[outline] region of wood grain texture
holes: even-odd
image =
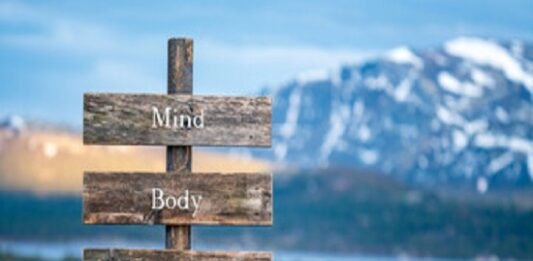
[[[201,261],[268,261],[272,260],[272,254],[268,252],[240,252],[230,251],[226,252],[220,251],[195,251],[173,250],[144,250],[122,249],[84,249],[83,259],[87,261],[105,261],[136,260],[146,260],[169,261],[173,260],[188,261],[196,260]]]
[[[172,38],[168,40],[168,55],[167,94],[186,94],[191,95],[193,92],[193,40],[185,38]],[[190,174],[192,167],[192,146],[168,146],[166,156],[166,170],[170,173],[175,173]],[[165,248],[170,249],[187,250],[191,249],[192,233],[191,226],[185,225],[180,225],[176,226],[165,226]]]
[[[227,146],[250,146],[271,147],[271,99],[267,97],[234,97],[212,96],[196,96],[179,94],[169,95],[143,94],[132,94],[86,93],[84,97],[84,144],[121,145],[182,145]],[[199,115],[203,111],[204,119],[204,128],[153,128],[153,106],[158,107],[161,111],[168,106],[176,110],[175,114]]]
[[[193,40],[189,38],[171,38],[168,40],[167,65],[168,72],[167,77],[167,82],[168,94],[192,94],[193,90]]]
[[[83,194],[83,220],[85,224],[162,224],[183,225],[188,224],[211,225],[272,225],[272,174],[257,174],[235,173],[231,174],[199,173],[185,175],[162,173],[85,173],[84,175]],[[188,189],[191,194],[202,195],[202,201],[195,215],[190,211],[175,209],[152,210],[152,188],[160,188],[169,194],[177,197]]]

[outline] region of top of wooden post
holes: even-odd
[[[192,94],[193,90],[193,40],[189,38],[169,38],[168,43],[168,94]]]

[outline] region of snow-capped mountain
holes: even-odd
[[[530,184],[533,177],[533,44],[517,41],[503,42],[474,38],[459,38],[448,41],[440,48],[426,50],[411,50],[405,47],[394,49],[381,57],[350,66],[344,66],[334,72],[310,73],[280,87],[271,89],[265,92],[273,96],[273,149],[266,156],[279,162],[306,167],[342,165],[374,169],[388,174],[399,175],[415,181],[432,183],[469,180],[481,192],[486,191],[488,187],[501,182],[510,182],[514,184]]]

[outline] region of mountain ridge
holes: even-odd
[[[273,150],[266,152],[254,150],[255,155],[274,160],[278,163],[309,167],[317,166],[346,165],[358,168],[368,168],[427,184],[468,182],[482,194],[491,186],[506,185],[529,185],[533,176],[533,44],[515,40],[503,42],[479,38],[462,37],[447,41],[441,47],[421,50],[412,50],[406,47],[396,48],[377,58],[364,61],[354,65],[345,65],[332,72],[316,72],[304,75],[275,88],[266,89],[261,93],[273,95]]]

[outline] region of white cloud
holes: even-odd
[[[375,56],[376,51],[360,51],[352,49],[325,48],[306,45],[279,45],[275,44],[269,45],[245,44],[236,45],[203,39],[195,42],[196,61],[203,63],[215,68],[223,67],[229,73],[224,77],[229,77],[233,76],[241,78],[245,77],[249,80],[252,74],[255,78],[247,82],[256,85],[255,88],[265,84],[276,85],[286,80],[290,80],[304,72],[322,72],[320,76],[335,71],[341,64],[354,64],[370,57]],[[238,71],[242,73],[233,73]]]
[[[43,83],[40,88],[45,88],[49,91],[47,95],[58,95],[52,91],[59,90],[62,94],[67,87],[71,93],[75,93],[72,88],[77,88],[78,92],[87,91],[106,91],[148,92],[165,90],[166,58],[166,42],[169,35],[160,31],[134,31],[130,28],[104,24],[100,21],[69,13],[59,13],[45,6],[33,5],[15,2],[2,2],[0,6],[0,22],[9,26],[29,26],[33,30],[11,30],[0,34],[0,47],[15,50],[21,56],[35,55],[36,59],[42,58],[41,53],[51,58],[55,64],[72,66],[67,70],[63,69],[31,68],[33,76],[32,81]],[[276,86],[292,79],[302,72],[319,69],[324,69],[329,72],[334,71],[342,64],[351,64],[375,55],[378,51],[360,51],[348,48],[320,47],[297,43],[289,44],[257,44],[252,42],[236,44],[225,42],[223,38],[211,39],[195,35],[195,69],[195,92],[199,94],[216,94],[233,95],[254,94],[263,86]]]
[[[310,46],[291,45],[293,46],[273,45],[231,45],[218,42],[208,41],[198,42],[198,49],[215,59],[235,62],[248,65],[269,64],[274,64],[279,66],[280,64],[315,65],[320,64],[319,68],[333,67],[343,63],[354,63],[370,56],[374,52],[364,52],[347,49],[327,49]]]
[[[158,79],[155,74],[146,73],[142,66],[134,63],[114,60],[98,60],[93,66],[89,72],[89,76],[86,81],[93,82],[99,86],[107,88],[109,92],[111,87],[115,91],[119,90],[125,92],[135,90],[145,90],[143,91],[153,90],[159,88],[163,91],[165,82],[165,79]]]
[[[5,1],[0,3],[0,21],[11,22],[22,22],[30,20],[44,20],[45,18],[42,13],[25,5],[23,5],[18,2],[13,2]]]
[[[66,55],[81,55],[93,59],[97,59],[103,57],[119,57],[144,58],[150,55],[154,55],[157,51],[154,47],[157,43],[155,37],[140,37],[134,38],[127,34],[109,28],[109,26],[96,23],[91,23],[57,14],[41,9],[20,4],[14,4],[9,2],[0,4],[0,21],[22,25],[30,25],[37,29],[26,31],[23,30],[0,34],[0,44],[6,45],[17,48],[36,51],[58,51]]]
[[[27,53],[45,53],[60,62],[74,61],[79,65],[67,71],[47,71],[37,67],[34,71],[34,77],[52,86],[42,86],[48,89],[68,88],[77,87],[81,89],[90,85],[91,90],[101,89],[130,91],[151,89],[158,88],[154,85],[165,83],[156,79],[157,74],[150,67],[151,57],[157,56],[157,48],[162,48],[155,43],[156,37],[142,37],[138,39],[132,39],[129,35],[111,30],[105,26],[93,23],[88,23],[52,13],[47,10],[14,3],[7,2],[0,4],[0,22],[24,25],[31,25],[39,30],[15,31],[0,35],[0,45],[4,45],[14,49],[19,49]],[[165,86],[159,86],[163,91]],[[159,45],[164,46],[165,41]]]
[[[39,50],[52,50],[87,55],[91,55],[105,53],[111,53],[118,48],[114,45],[113,39],[106,31],[101,28],[94,26],[72,22],[62,21],[52,21],[45,25],[44,30],[37,32],[6,34],[0,37],[0,43],[13,46],[20,48]]]
[[[0,4],[0,21],[6,21],[10,23],[31,24],[40,30],[10,32],[0,35],[0,44],[30,52],[53,52],[74,60],[89,64],[81,74],[102,81],[94,83],[103,86],[111,84],[123,85],[132,83],[136,85],[143,82],[154,83],[153,78],[160,77],[155,70],[143,70],[139,68],[141,64],[147,68],[154,67],[153,61],[165,61],[164,57],[155,60],[164,53],[167,35],[139,33],[132,35],[127,32],[114,30],[106,25],[86,22],[79,19],[61,14],[53,13],[49,10],[16,3],[9,2]],[[246,75],[255,79],[247,83],[256,89],[265,84],[274,84],[293,77],[301,72],[321,68],[336,68],[342,63],[353,63],[369,56],[369,52],[364,52],[348,49],[323,48],[298,45],[258,45],[252,44],[236,45],[199,38],[195,42],[195,61],[203,68],[209,68],[207,77],[217,75],[210,68],[223,66],[230,83],[232,78],[243,77],[251,67],[253,71],[252,76]],[[158,70],[164,70],[165,66],[158,66]],[[126,71],[134,68],[131,72]]]

